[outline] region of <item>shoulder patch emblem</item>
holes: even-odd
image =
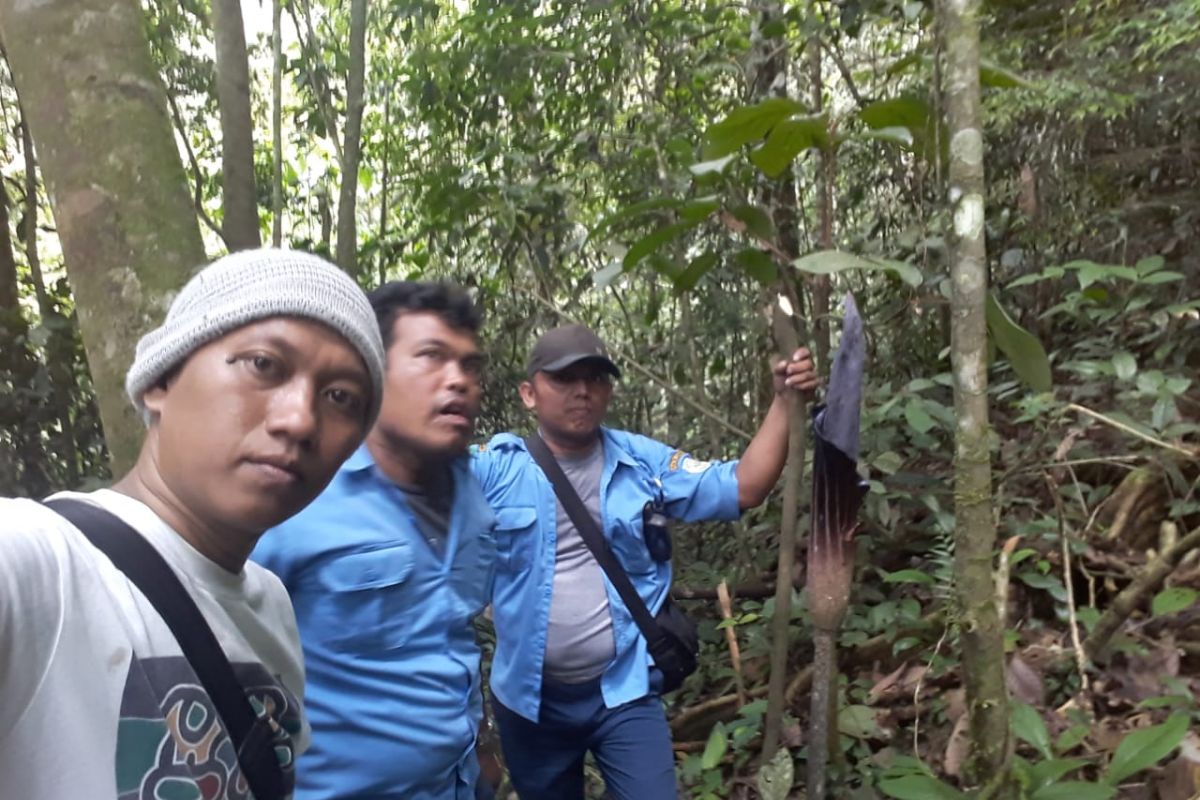
[[[689,473],[696,474],[703,473],[712,465],[712,461],[699,461],[688,457],[683,459],[681,466],[684,471]]]
[[[669,470],[674,471],[678,469],[680,460],[684,457],[683,451],[677,450],[672,455],[669,461]]]

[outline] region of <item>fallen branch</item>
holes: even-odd
[[[1116,596],[1083,643],[1083,648],[1088,657],[1092,658],[1107,645],[1112,636],[1129,616],[1144,602],[1147,597],[1156,591],[1188,552],[1200,546],[1200,526],[1178,540],[1175,544],[1146,565],[1135,577],[1129,585]]]
[[[1078,404],[1070,403],[1067,408],[1083,414],[1153,445],[1178,453],[1190,459],[1200,459],[1200,451],[1193,451],[1161,440],[1148,435],[1122,422]]]

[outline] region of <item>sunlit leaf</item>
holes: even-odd
[[[708,142],[706,157],[715,158],[732,153],[744,145],[761,139],[782,119],[805,110],[804,105],[788,98],[774,97],[755,104],[736,109],[722,120],[710,126],[705,135]]]
[[[906,421],[911,428],[922,434],[926,433],[935,426],[935,422],[925,409],[924,404],[920,400],[913,398],[906,404],[904,412]]]
[[[981,59],[979,69],[980,82],[982,86],[993,88],[1034,88],[1034,84],[1012,71],[994,64],[985,59]]]
[[[1007,357],[1014,370],[1024,383],[1037,392],[1049,391],[1052,387],[1051,371],[1048,357],[1040,341],[1025,329],[1015,323],[999,303],[993,293],[988,293],[986,312],[988,330],[997,346]]]
[[[881,141],[899,145],[906,149],[911,149],[914,141],[912,133],[908,128],[900,126],[890,126],[867,131],[862,134],[862,138]]]
[[[793,262],[793,266],[802,271],[817,274],[829,274],[852,269],[889,271],[897,275],[902,281],[911,286],[919,286],[922,280],[921,272],[918,268],[906,262],[866,257],[835,250],[827,250],[811,253]]]
[[[728,748],[728,739],[724,723],[717,723],[712,729],[701,758],[701,762],[703,769],[707,770],[715,768],[724,756]]]
[[[794,763],[791,755],[787,748],[780,748],[775,754],[770,761],[761,765],[756,776],[756,782],[759,794],[762,800],[786,800],[791,790],[794,779]]]
[[[779,177],[799,153],[810,148],[827,148],[829,143],[828,130],[828,118],[824,115],[816,115],[783,120],[775,125],[767,139],[762,145],[751,152],[750,159],[767,177]]]
[[[596,272],[593,277],[593,282],[596,287],[601,289],[606,287],[620,275],[624,272],[624,266],[622,260],[615,260]]]
[[[735,158],[735,154],[731,154],[726,156],[694,164],[689,167],[689,171],[697,177],[722,172],[727,164]]]
[[[1196,603],[1200,596],[1200,592],[1189,587],[1177,586],[1164,589],[1153,598],[1151,607],[1153,615],[1158,616],[1169,614],[1189,608]]]
[[[1119,379],[1126,380],[1131,378],[1136,374],[1138,366],[1136,358],[1132,354],[1127,351],[1121,351],[1114,354],[1111,359],[1116,375]]]

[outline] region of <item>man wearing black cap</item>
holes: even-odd
[[[479,451],[473,465],[496,516],[498,563],[492,600],[498,640],[490,679],[505,760],[521,800],[583,800],[583,757],[591,750],[614,800],[666,800],[677,797],[668,725],[658,697],[663,679],[632,616],[558,500],[553,487],[519,436],[500,434]],[[807,349],[773,366],[776,397],[753,439],[738,462],[703,461],[646,437],[601,426],[620,372],[599,337],[585,326],[573,325],[550,330],[535,343],[520,394],[524,405],[536,415],[538,432],[652,615],[666,602],[671,576],[669,554],[648,544],[643,522],[648,509],[681,520],[737,519],[742,510],[762,503],[776,482],[786,461],[788,432],[786,391],[811,392],[819,383]]]

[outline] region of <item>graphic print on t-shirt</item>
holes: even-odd
[[[248,800],[252,795],[238,765],[233,743],[188,661],[181,656],[132,659],[121,704],[116,757],[117,792],[120,800]],[[234,672],[259,715],[267,714],[276,733],[275,747],[289,795],[294,787],[294,761],[292,737],[300,732],[301,721],[299,701],[257,663],[233,664]]]

